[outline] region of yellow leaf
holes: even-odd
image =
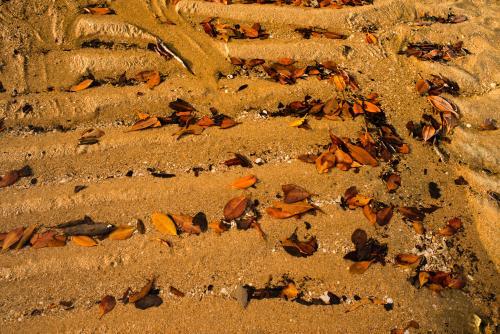
[[[162,213],[153,213],[151,217],[152,222],[158,231],[164,234],[171,235],[177,235],[177,231],[175,223],[166,215]]]
[[[121,226],[115,230],[109,235],[109,239],[112,240],[123,240],[127,239],[131,237],[135,230],[135,228],[133,227],[125,226]]]
[[[80,246],[87,247],[92,247],[97,245],[97,243],[95,240],[88,236],[73,236],[71,239],[73,243],[74,243]]]
[[[303,117],[299,119],[289,123],[289,126],[294,127],[298,127],[302,125],[306,121],[306,117]]]

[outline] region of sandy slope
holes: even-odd
[[[476,131],[485,117],[498,118],[498,7],[494,1],[401,1],[375,0],[374,5],[339,10],[250,5],[221,5],[198,1],[182,0],[174,8],[156,0],[108,2],[118,15],[99,17],[79,14],[79,7],[96,1],[9,1],[0,1],[0,81],[7,91],[0,93],[0,114],[8,129],[0,133],[0,173],[28,164],[33,168],[37,182],[26,179],[0,191],[0,232],[35,222],[48,227],[89,214],[96,220],[122,225],[143,218],[148,232],[120,242],[106,240],[91,250],[70,244],[64,248],[28,249],[0,254],[0,310],[1,332],[129,332],[278,333],[312,332],[327,333],[385,333],[414,319],[421,325],[420,333],[472,333],[473,314],[496,320],[498,283],[498,205],[488,197],[487,191],[498,191],[498,132]],[[413,151],[399,163],[403,186],[394,194],[388,194],[379,176],[388,166],[362,168],[358,174],[336,170],[328,175],[319,175],[314,168],[295,159],[300,154],[317,151],[328,142],[328,129],[341,136],[356,137],[362,121],[310,121],[312,131],[288,127],[291,118],[267,118],[259,116],[261,110],[275,111],[277,104],[300,100],[307,94],[326,100],[336,92],[331,84],[311,78],[286,87],[255,76],[217,79],[216,72],[233,73],[226,56],[272,59],[289,56],[302,61],[334,60],[354,74],[364,94],[374,91],[381,95],[382,109]],[[421,241],[398,214],[386,228],[372,228],[359,211],[343,211],[336,200],[352,185],[384,202],[396,205],[438,205],[443,207],[425,219],[428,230],[438,230],[450,217],[461,216],[466,227],[440,255],[428,256],[438,269],[463,270],[468,286],[462,291],[445,291],[441,297],[426,289],[417,290],[406,281],[411,273],[390,263],[396,254],[410,252]],[[155,210],[193,215],[202,210],[211,219],[221,218],[225,202],[241,193],[227,186],[234,179],[251,172],[261,181],[245,193],[260,201],[262,211],[273,202],[283,183],[295,183],[309,190],[325,213],[281,222],[264,214],[260,224],[269,237],[264,242],[255,231],[232,230],[220,236],[212,232],[197,236],[172,237],[173,249],[159,243],[149,217]],[[443,149],[450,153],[449,163],[442,163],[432,148],[408,137],[405,125],[409,120],[417,121],[430,104],[415,92],[414,81],[430,74],[442,74],[460,83],[462,95],[452,100],[461,108],[462,122]],[[327,290],[352,299],[354,295],[394,299],[394,310],[386,311],[381,305],[368,305],[346,314],[349,305],[308,307],[284,300],[252,301],[246,310],[228,295],[241,283],[264,287],[270,277],[277,283],[284,274],[295,280],[305,292],[317,297]],[[162,115],[170,114],[167,103],[177,98],[188,100],[204,115],[212,106],[242,123],[228,130],[209,129],[201,135],[175,139],[176,125],[139,132],[124,133],[138,111]],[[358,227],[390,245],[387,266],[376,265],[360,277],[351,275],[343,256],[352,246],[349,235]],[[99,321],[96,302],[106,293],[120,297],[128,286],[138,288],[156,274],[164,305],[144,312],[121,304]],[[442,65],[396,55],[405,42],[428,40],[441,43],[462,40],[472,55]],[[218,42],[205,35],[198,23],[207,17],[221,17],[229,22],[250,23],[259,22],[272,34],[269,40]],[[63,91],[90,72],[100,81],[148,69],[158,69],[166,79],[152,91],[140,84],[117,87],[107,84],[76,93]],[[294,258],[284,252],[278,242],[297,229],[318,236],[320,250],[310,258]],[[190,75],[173,61],[167,61],[145,47],[159,35],[190,63],[196,75]],[[411,24],[424,13],[444,16],[451,7],[454,13],[467,15],[469,20],[461,24],[418,27]],[[350,35],[346,40],[304,39],[292,31],[299,26],[317,26]],[[220,163],[232,157],[232,151],[266,162],[249,170],[239,167],[226,167]],[[96,126],[107,132],[98,145],[83,148],[77,145],[81,131]],[[360,28],[370,23],[378,26],[378,45],[367,45]],[[83,42],[95,39],[122,43],[110,49],[81,48]],[[150,167],[176,174],[172,179],[153,178],[146,169]],[[429,198],[428,182],[436,182],[443,192],[440,199]],[[167,293],[169,285],[188,293],[183,299]],[[441,238],[424,241],[432,249],[440,253]],[[73,300],[74,309],[66,311],[58,303]],[[470,186],[454,185],[458,175],[466,178]],[[89,186],[78,194],[72,193],[75,185]],[[206,169],[196,178],[192,170],[193,166]],[[342,54],[344,44],[353,49],[347,57]],[[237,93],[242,83],[250,87]],[[177,25],[163,24],[167,18]],[[307,231],[304,220],[313,226]],[[31,315],[36,308],[42,315]]]

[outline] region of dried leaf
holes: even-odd
[[[369,44],[376,44],[378,40],[377,41],[377,37],[374,34],[370,33],[366,33],[365,38],[366,42]]]
[[[169,103],[169,107],[174,110],[178,112],[192,112],[197,110],[189,103],[188,102],[178,98],[178,99]]]
[[[84,247],[90,247],[97,246],[97,242],[92,238],[88,236],[73,236],[72,238],[71,236],[71,241],[77,245]]]
[[[336,158],[336,156],[331,153],[327,151],[327,152],[322,153],[315,161],[317,171],[321,174],[323,173],[327,173],[329,170],[335,166]]]
[[[291,236],[286,239],[282,241],[282,245],[286,252],[296,257],[307,257],[311,255],[318,250],[318,244],[315,237],[312,237],[307,240],[303,241],[298,240],[296,230]]]
[[[245,211],[248,204],[249,200],[246,196],[239,196],[232,199],[228,202],[224,208],[224,216],[226,220],[232,220],[238,218],[243,215]]]
[[[380,108],[376,105],[370,102],[366,101],[363,102],[364,108],[364,110],[371,113],[377,113],[381,112]]]
[[[0,178],[0,188],[6,187],[15,184],[20,178],[19,174],[17,171],[13,170],[8,172]]]
[[[101,318],[106,314],[113,310],[116,305],[116,301],[115,297],[108,295],[102,298],[99,304],[99,317]]]
[[[38,225],[36,224],[34,224],[24,230],[22,236],[20,240],[17,244],[15,248],[17,250],[18,250],[25,246],[25,245],[31,238]]]
[[[419,94],[423,95],[427,93],[431,88],[431,87],[428,81],[423,79],[419,79],[416,84],[416,88]]]
[[[257,180],[256,176],[252,175],[247,175],[232,182],[231,185],[233,188],[240,189],[245,189],[254,185],[257,181]]]
[[[406,266],[410,266],[419,263],[422,257],[414,254],[398,254],[395,259],[395,262],[399,265]]]
[[[298,215],[305,213],[316,208],[306,201],[300,202],[289,204],[281,202],[275,202],[272,207],[267,208],[266,211],[268,214],[274,218],[281,219],[289,218]]]
[[[363,213],[364,215],[368,220],[370,224],[375,225],[376,223],[376,219],[377,215],[376,214],[369,205],[365,205],[363,208]]]
[[[24,229],[23,227],[19,227],[9,232],[8,233],[3,241],[2,250],[4,251],[8,249],[20,240],[23,235]]]
[[[349,269],[350,273],[357,274],[363,274],[368,269],[372,262],[373,261],[363,261],[359,262],[356,262],[351,265]]]
[[[359,146],[353,145],[347,142],[345,142],[345,144],[349,150],[349,152],[353,159],[360,163],[364,165],[369,165],[373,167],[377,167],[379,165],[377,160],[367,151]],[[335,152],[340,151],[339,149]]]
[[[70,89],[71,92],[76,92],[84,90],[90,87],[94,81],[90,79],[85,79],[87,80],[84,80],[78,84],[74,86],[73,85]]]
[[[338,91],[343,91],[346,89],[346,85],[345,81],[343,77],[339,75],[334,75],[333,77],[333,81]]]
[[[140,291],[133,293],[128,297],[128,302],[130,303],[134,303],[147,296],[151,290],[154,284],[154,279],[150,279],[152,280],[148,280],[148,281],[144,287],[142,287]]]
[[[436,129],[431,125],[425,125],[422,129],[422,137],[424,141],[428,141],[430,139],[435,135],[436,131]]]
[[[214,221],[210,223],[209,222],[209,226],[215,233],[220,234],[229,230],[230,226],[221,221]]]
[[[177,233],[176,224],[166,215],[165,214],[156,212],[152,214],[151,219],[153,224],[158,231],[164,234],[169,235],[177,235]]]
[[[393,215],[393,206],[389,206],[389,207],[384,208],[377,212],[377,223],[379,226],[383,226],[387,225],[390,221]]]
[[[432,105],[437,109],[445,113],[449,113],[456,114],[455,110],[451,104],[445,99],[439,96],[432,96],[432,95],[427,97],[427,98]]]
[[[401,185],[401,178],[399,175],[395,174],[391,174],[387,179],[386,181],[386,185],[389,192],[391,192],[397,190]]]
[[[152,89],[160,84],[161,80],[160,73],[157,71],[153,71],[148,78],[146,84],[148,88]]]
[[[148,128],[161,126],[161,123],[157,117],[149,117],[149,118],[141,120],[140,120],[133,125],[132,126],[127,132],[143,130]]]
[[[112,232],[115,228],[115,226],[111,224],[99,223],[86,223],[75,226],[68,227],[63,229],[64,234],[68,236],[101,236],[106,235]]]
[[[130,238],[133,234],[135,230],[135,228],[134,227],[126,226],[120,226],[110,234],[108,238],[111,240],[125,240]]]
[[[172,286],[169,287],[169,292],[176,296],[181,298],[184,297],[185,297],[185,293],[184,293],[176,288]]]
[[[285,184],[287,185],[282,185],[282,189],[284,194],[284,202],[289,204],[294,203],[305,200],[306,199],[310,197],[311,195],[308,191],[301,187],[293,184]]]
[[[221,123],[219,127],[221,128],[219,129],[227,129],[235,126],[240,123],[234,121],[232,118],[226,117],[225,116]]]
[[[174,221],[178,228],[182,230],[183,232],[191,234],[200,234],[202,231],[201,226],[195,225],[194,222],[193,217],[186,215],[172,215],[172,217]]]

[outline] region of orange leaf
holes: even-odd
[[[335,155],[329,152],[324,152],[315,160],[316,168],[317,170],[320,174],[328,172],[335,164],[336,160]]]
[[[229,230],[229,226],[220,221],[214,221],[210,223],[209,222],[208,226],[218,234],[220,234]]]
[[[140,120],[133,125],[127,132],[143,130],[148,128],[161,126],[161,124],[158,118],[156,117],[151,117],[146,119]]]
[[[373,261],[363,261],[359,262],[356,262],[351,265],[349,269],[350,273],[357,274],[362,274],[368,269],[372,262]]]
[[[85,8],[85,11],[91,14],[96,15],[108,15],[113,13],[113,12],[110,8],[104,7],[87,7],[89,8]]]
[[[369,205],[365,205],[363,208],[363,213],[370,223],[370,224],[375,225],[376,223],[376,215],[373,211],[371,207]]]
[[[345,81],[343,77],[339,75],[334,75],[333,77],[333,81],[338,91],[343,91],[346,89],[346,85]]]
[[[388,178],[386,182],[386,185],[389,192],[397,190],[401,185],[401,178],[399,175],[395,174],[391,174]]]
[[[368,44],[373,44],[377,43],[377,38],[374,34],[370,33],[366,33],[365,38],[365,39]]]
[[[366,112],[376,113],[381,112],[380,108],[376,105],[370,102],[364,101],[364,110],[368,111]]]
[[[22,236],[20,240],[17,244],[15,248],[17,250],[21,249],[30,239],[38,225],[35,224],[29,227],[24,230]]]
[[[248,175],[234,181],[231,184],[232,187],[239,189],[245,189],[249,187],[254,185],[257,181],[257,178],[253,175]]]
[[[116,229],[111,233],[110,234],[108,238],[111,240],[125,240],[130,238],[133,234],[136,228],[127,226],[121,226]]]
[[[8,249],[20,240],[23,234],[25,228],[21,227],[13,230],[8,233],[3,241],[2,250],[4,250],[4,251]]]
[[[72,238],[71,236],[71,241],[76,244],[83,247],[90,247],[97,246],[97,242],[92,238],[88,236],[73,236]]]
[[[422,129],[422,136],[424,141],[428,141],[430,139],[435,135],[436,131],[434,127],[430,125],[425,125]]]
[[[73,85],[70,89],[71,92],[76,92],[84,90],[91,86],[93,82],[93,80],[89,79],[85,79],[87,80],[84,80],[78,84],[74,86]]]
[[[395,261],[398,265],[407,266],[409,266],[418,263],[422,257],[417,255],[411,254],[398,254],[395,259]]]

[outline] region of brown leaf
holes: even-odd
[[[326,173],[332,168],[335,166],[336,158],[337,157],[328,151],[323,153],[318,157],[316,158],[315,162],[317,171],[321,174],[322,173]]]
[[[24,230],[22,236],[20,240],[17,244],[15,248],[17,250],[21,249],[31,238],[33,234],[37,227],[37,224],[34,224]]]
[[[18,171],[15,170],[7,172],[3,177],[0,177],[0,188],[6,187],[14,184],[18,181],[20,177]]]
[[[150,117],[143,120],[140,120],[133,125],[127,132],[142,130],[153,127],[158,127],[162,125],[157,117]]]
[[[393,207],[391,204],[391,206],[384,208],[377,212],[377,223],[379,226],[383,226],[388,224],[390,221],[393,215]]]
[[[191,104],[179,98],[169,103],[169,107],[174,110],[178,112],[192,112],[196,110]]]
[[[439,96],[428,96],[427,98],[432,105],[437,109],[445,113],[449,113],[456,114],[455,110],[451,104],[445,99]]]
[[[416,88],[419,94],[423,95],[429,91],[431,87],[428,81],[423,79],[419,79],[416,84]]]
[[[296,202],[298,203],[289,204],[281,202],[275,202],[272,207],[267,208],[266,211],[272,217],[280,219],[289,218],[293,216],[302,214],[314,209],[316,209],[306,201]]]
[[[97,246],[97,242],[92,238],[88,236],[73,236],[72,238],[71,236],[71,241],[76,244],[83,247],[90,247]]]
[[[428,141],[430,139],[435,135],[436,131],[436,129],[431,125],[425,125],[422,129],[422,137],[424,141]]]
[[[353,196],[349,197],[346,201],[350,209],[353,209],[357,207],[363,207],[368,205],[372,200],[372,198],[361,194],[356,194]]]
[[[347,142],[345,142],[345,143],[349,150],[349,152],[353,159],[364,165],[369,165],[373,167],[377,167],[379,165],[377,160],[367,151],[359,146],[353,145]],[[341,150],[336,150],[339,151]]]
[[[397,190],[401,185],[401,178],[399,175],[395,174],[391,174],[387,179],[386,181],[386,185],[389,192],[391,192]]]
[[[422,257],[423,256],[420,256],[412,254],[398,254],[395,259],[395,262],[399,265],[406,266],[410,266],[419,263]]]
[[[303,241],[298,240],[296,230],[291,236],[286,239],[282,241],[282,246],[285,250],[285,251],[293,256],[298,257],[307,257],[311,255],[318,250],[318,244],[315,237],[312,237],[307,240]]]
[[[493,131],[498,129],[496,119],[486,118],[482,123],[480,126],[479,130],[484,131]]]
[[[285,184],[287,185],[282,185],[282,189],[284,193],[284,202],[289,204],[292,203],[298,202],[306,199],[311,196],[311,195],[308,191],[301,187],[293,184]]]
[[[120,226],[111,233],[110,234],[108,238],[111,240],[124,240],[128,239],[132,236],[135,231],[135,227],[125,226]]]
[[[356,262],[351,265],[349,269],[350,273],[357,274],[362,274],[368,269],[372,262],[373,261],[363,261],[359,262]]]
[[[85,79],[87,80],[84,80],[78,84],[74,86],[73,85],[70,89],[71,92],[76,92],[84,90],[91,86],[94,81],[90,79]]]
[[[150,280],[148,280],[148,281],[144,287],[142,287],[140,291],[130,294],[130,296],[128,298],[128,302],[130,303],[134,303],[138,301],[148,295],[152,288],[154,284],[154,278]]]
[[[31,244],[34,249],[48,247],[60,247],[65,246],[66,242],[66,237],[61,235],[56,235],[56,231],[46,231],[48,232],[34,234],[30,241]]]
[[[3,241],[2,250],[4,251],[8,249],[20,240],[23,235],[24,229],[23,227],[19,227],[9,232],[8,233]]]
[[[184,232],[190,234],[199,234],[202,232],[200,226],[194,224],[194,222],[193,217],[186,215],[173,215],[172,213],[172,217],[175,222],[175,223],[179,229],[180,229]]]
[[[246,196],[239,196],[232,199],[228,202],[224,208],[224,216],[226,220],[232,220],[238,218],[243,215],[245,211],[248,204],[249,200]]]
[[[247,175],[232,182],[231,185],[233,188],[240,189],[245,189],[254,185],[257,181],[257,180],[256,176],[252,175]]]
[[[99,304],[99,317],[101,318],[106,314],[113,310],[116,305],[116,301],[115,297],[108,295],[102,298]]]
[[[181,298],[184,297],[185,297],[185,293],[184,293],[176,288],[172,286],[169,287],[169,292],[176,296]]]

